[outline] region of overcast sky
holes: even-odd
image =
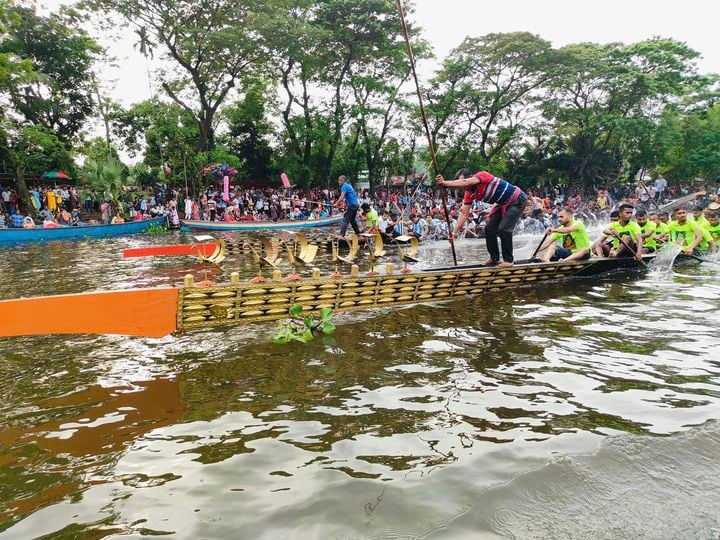
[[[441,59],[467,35],[476,36],[491,32],[529,31],[551,41],[555,47],[585,41],[600,43],[617,42],[630,43],[657,36],[673,38],[686,43],[702,55],[697,65],[702,73],[720,73],[720,44],[718,28],[720,17],[720,3],[715,0],[686,0],[679,2],[664,0],[608,0],[591,2],[572,0],[415,0],[416,9],[411,18],[424,28],[424,36],[434,47],[437,60]],[[119,68],[106,70],[105,78],[116,82],[113,97],[126,105],[150,97],[145,69],[145,59],[132,49],[137,37],[129,29],[124,40],[107,43],[100,37],[94,36],[118,58]],[[39,0],[39,4],[51,10],[57,9],[64,0]],[[429,72],[432,66],[424,65],[422,71]]]

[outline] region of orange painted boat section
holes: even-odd
[[[176,331],[178,288],[150,288],[14,299],[0,301],[0,337],[30,335],[63,334],[115,334],[152,337],[161,337]]]
[[[217,247],[217,243],[211,242],[210,243],[194,244],[186,244],[148,247],[142,248],[131,248],[123,251],[123,258],[143,257],[152,256],[171,256],[190,255],[195,256],[202,255],[206,257],[212,255]]]

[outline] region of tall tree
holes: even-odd
[[[368,66],[385,57],[390,49],[396,49],[400,38],[401,27],[394,0],[289,0],[289,6],[284,17],[278,20],[273,47],[284,95],[281,100],[286,153],[295,166],[300,183],[307,185],[312,177],[324,183],[328,181],[334,160],[350,117],[353,95],[348,81],[352,70],[360,74]]]
[[[439,149],[442,157],[441,169],[446,170],[468,160],[474,154],[487,163],[502,155],[508,145],[516,139],[540,117],[539,106],[542,102],[545,87],[556,76],[555,63],[555,52],[548,41],[527,32],[495,33],[475,38],[467,37],[444,61],[442,67],[432,80],[428,94],[428,109],[434,146]]]
[[[6,88],[13,107],[25,123],[41,126],[56,133],[69,147],[76,139],[88,116],[94,112],[94,98],[95,92],[92,68],[101,51],[99,45],[82,31],[63,24],[62,20],[38,16],[32,9],[14,7],[10,9],[6,32],[0,44],[0,51],[30,60],[36,76],[30,79],[11,79]]]
[[[28,125],[12,107],[1,107],[0,112],[0,164],[4,170],[15,176],[19,197],[24,210],[36,214],[25,180],[26,171],[36,172],[41,169],[62,168],[69,170],[72,162],[67,147],[56,135],[42,126]],[[22,57],[12,47],[6,46],[13,38],[12,30],[20,24],[21,18],[20,12],[0,2],[0,98],[5,103],[12,103],[12,90],[36,83],[40,75],[35,71],[32,58]]]
[[[229,150],[240,159],[239,178],[266,179],[270,177],[273,171],[272,158],[272,151],[268,139],[272,131],[272,127],[268,118],[268,106],[270,99],[270,87],[269,82],[259,78],[249,84],[248,90],[243,98],[225,111],[228,125],[227,145]]]
[[[174,103],[164,103],[153,99],[135,104],[127,109],[115,111],[112,116],[112,125],[115,132],[120,139],[124,150],[132,156],[143,155],[143,163],[151,167],[162,168],[169,165],[172,175],[169,179],[172,183],[183,185],[196,179],[196,174],[207,162],[207,153],[197,152],[195,148],[199,135],[198,126],[194,119],[186,110]]]
[[[214,146],[216,115],[243,76],[256,71],[261,71],[265,56],[263,29],[267,20],[272,18],[269,10],[273,3],[265,0],[87,0],[86,6],[102,12],[120,14],[130,26],[134,26],[141,39],[143,50],[149,51],[154,44],[163,54],[163,59],[170,63],[174,68],[156,74],[168,96],[186,111],[197,124],[199,135],[195,149],[198,152],[211,152]]]
[[[554,97],[546,101],[545,113],[556,122],[556,128],[565,140],[566,150],[563,155],[556,156],[556,162],[564,167],[566,176],[590,186],[599,181],[605,184],[622,174],[627,160],[631,163],[626,174],[630,175],[643,166],[652,165],[652,154],[647,152],[652,134],[652,123],[658,120],[666,104],[687,91],[694,80],[695,67],[693,61],[699,54],[683,44],[673,40],[657,38],[629,45],[615,44],[600,45],[588,43],[570,45],[561,49],[560,66],[563,75],[554,82]]]

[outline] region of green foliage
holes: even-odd
[[[507,147],[527,132],[546,97],[542,92],[558,75],[557,53],[546,40],[526,32],[490,34],[477,38],[466,38],[445,60],[441,69],[432,80],[427,109],[433,128],[433,142],[436,147],[442,149],[440,166],[445,174],[452,174],[462,166],[486,166],[505,151]]]
[[[24,171],[33,173],[57,170],[63,170],[73,175],[75,168],[71,154],[62,140],[58,137],[57,133],[39,125],[32,125],[21,127],[13,148],[20,157]]]
[[[343,143],[345,125],[353,125],[357,120],[367,128],[363,131],[354,126],[353,145],[368,143],[372,170],[379,160],[371,144],[384,131],[397,126],[397,119],[389,119],[387,127],[380,127],[380,132],[370,133],[370,110],[380,103],[385,107],[392,98],[383,103],[381,98],[391,96],[398,82],[396,73],[402,57],[403,40],[395,2],[384,0],[328,0],[323,2],[308,0],[288,0],[289,8],[276,17],[269,45],[278,60],[281,93],[280,104],[284,130],[282,134],[283,147],[277,161],[300,185],[305,186],[311,183],[325,185],[330,179],[336,157]],[[376,100],[374,96],[384,84],[384,90],[393,89]],[[372,76],[378,78],[373,88]],[[367,96],[372,87],[372,100]],[[357,113],[361,110],[366,114],[362,117]],[[383,80],[392,71],[389,80]]]
[[[329,308],[322,308],[319,314],[321,319],[317,320],[312,316],[308,315],[303,316],[303,307],[299,304],[294,304],[289,310],[289,314],[294,318],[288,321],[280,321],[278,324],[277,333],[273,341],[279,344],[286,344],[292,341],[297,341],[305,343],[311,341],[316,333],[332,334],[336,328],[332,321],[332,310]]]
[[[7,33],[0,43],[0,51],[31,62],[35,76],[31,78],[10,77],[6,79],[8,93],[15,111],[28,123],[43,127],[49,131],[54,131],[56,136],[68,145],[76,139],[85,121],[93,112],[93,83],[92,68],[101,51],[100,46],[83,32],[55,17],[48,18],[37,15],[31,8],[11,7],[6,22]]]
[[[273,10],[283,7],[267,0],[216,0],[210,3],[187,0],[168,2],[164,0],[86,0],[85,5],[99,13],[116,13],[141,30],[138,34],[141,51],[148,54],[156,49],[172,68],[154,74],[168,98],[182,108],[193,120],[198,130],[198,136],[194,148],[196,152],[211,152],[215,145],[215,115],[234,90],[249,74],[261,72],[266,60],[263,32],[268,20],[273,19]]]
[[[145,234],[153,236],[162,235],[168,232],[167,226],[161,224],[153,223],[145,230]]]
[[[553,99],[546,100],[543,111],[546,117],[555,123],[554,128],[563,143],[558,151],[545,164],[569,179],[591,186],[597,182],[607,184],[624,174],[628,177],[637,170],[654,166],[660,157],[653,150],[655,127],[666,104],[687,91],[688,87],[695,80],[693,60],[699,55],[684,44],[671,40],[657,38],[625,46],[620,44],[599,45],[587,43],[566,46],[559,51],[558,63],[560,74],[552,83]]]
[[[684,179],[698,177],[708,179],[720,177],[720,104],[716,104],[705,110],[695,111],[683,116],[676,112],[665,116],[658,132],[657,143],[659,148],[665,151],[662,162],[664,172],[672,179]]]
[[[121,202],[133,194],[139,185],[137,180],[137,176],[133,176],[125,165],[120,161],[113,157],[106,157],[104,158],[87,160],[83,168],[85,173],[88,185],[97,192],[100,193],[103,199],[111,203],[116,210],[122,210]]]
[[[268,139],[272,132],[272,127],[267,116],[271,98],[269,81],[259,78],[246,84],[247,91],[243,99],[235,103],[224,112],[229,125],[229,132],[227,136],[227,147],[239,160],[238,170],[240,178],[263,179],[278,175],[279,171],[274,170],[272,163],[272,151]]]

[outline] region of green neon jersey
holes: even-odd
[[[566,227],[577,227],[577,229],[567,233],[552,233],[551,238],[554,240],[562,240],[562,247],[569,250],[573,253],[583,249],[590,249],[591,245],[584,223],[578,220],[574,220]]]

